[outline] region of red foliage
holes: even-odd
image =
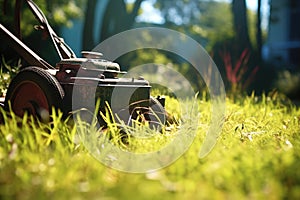
[[[241,54],[239,58],[233,64],[231,55],[228,51],[221,53],[220,54],[225,66],[226,76],[227,79],[232,86],[233,87],[237,87],[239,85],[240,89],[244,89],[250,85],[253,81],[257,72],[260,68],[257,66],[251,71],[249,71],[249,63],[250,53],[248,49],[245,49]]]

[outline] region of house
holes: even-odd
[[[265,47],[265,59],[273,63],[276,67],[281,68],[300,69],[300,27],[298,22],[297,22],[300,18],[300,0],[270,0],[270,10],[269,27],[268,36]]]

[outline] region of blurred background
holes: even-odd
[[[37,0],[33,1],[43,10],[53,28],[75,52],[79,57],[81,50],[91,50],[98,44],[113,35],[129,29],[141,27],[163,27],[178,31],[188,35],[201,44],[214,60],[220,71],[226,86],[226,91],[231,94],[244,94],[254,91],[258,94],[276,90],[295,100],[300,99],[300,27],[296,22],[300,17],[300,1],[293,0],[152,0]],[[134,66],[147,63],[161,63],[170,65],[178,70],[194,83],[195,87],[200,91],[203,84],[202,78],[194,72],[191,66],[182,58],[169,52],[161,51],[154,49],[142,49],[124,55],[117,60],[125,71]],[[23,2],[21,18],[21,37],[24,42],[53,65],[58,61],[47,42],[37,42],[41,36],[33,27],[35,23],[34,19]],[[0,22],[14,33],[14,9],[15,1],[0,0]],[[8,66],[18,65],[18,56],[2,39],[0,44],[1,62],[1,71]]]

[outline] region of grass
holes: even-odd
[[[27,116],[20,120],[12,114],[3,114],[6,119],[4,124],[0,125],[0,199],[135,199],[277,199],[300,199],[300,193],[300,109],[287,103],[279,95],[264,95],[259,98],[254,95],[233,100],[227,98],[226,107],[226,117],[222,132],[215,147],[209,155],[202,159],[198,157],[200,149],[210,122],[210,102],[203,99],[198,101],[199,119],[197,127],[197,134],[188,151],[172,164],[162,169],[146,173],[138,174],[121,172],[105,166],[92,156],[77,137],[76,131],[79,127],[68,125],[68,120],[62,120],[61,113],[55,113],[52,124],[42,124],[32,120]],[[160,141],[157,145],[163,144],[171,140],[173,131],[154,134],[153,141],[143,142],[132,139],[126,144],[120,144],[120,140],[116,140],[115,145],[126,150],[136,150],[140,152],[151,150],[157,148],[155,141]],[[172,107],[170,98],[166,104]],[[147,131],[146,127],[138,131]],[[183,132],[188,129],[182,128]]]

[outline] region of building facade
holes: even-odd
[[[268,38],[265,47],[265,58],[279,68],[283,68],[300,69],[300,27],[299,23],[300,15],[300,0],[270,0],[270,12],[269,25]]]

